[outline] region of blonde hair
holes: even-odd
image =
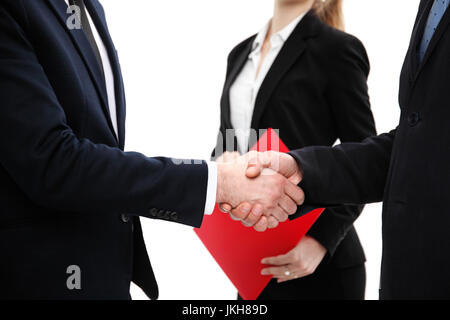
[[[313,8],[316,12],[321,20],[325,23],[337,29],[344,31],[345,28],[343,12],[343,0],[315,0]]]

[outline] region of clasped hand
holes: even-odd
[[[241,221],[246,227],[252,227],[257,231],[262,232],[269,228],[276,228],[280,222],[286,221],[289,216],[297,212],[298,206],[303,204],[305,198],[302,189],[297,186],[302,180],[301,172],[294,158],[287,154],[270,151],[265,153],[252,152],[240,157],[238,153],[225,153],[217,159],[218,169],[218,181],[217,200],[222,211],[229,214],[232,219]]]

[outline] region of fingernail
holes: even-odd
[[[263,269],[261,272],[262,275],[267,275],[268,274],[267,270]]]
[[[263,213],[261,208],[257,206],[257,207],[254,208],[253,211],[256,215],[261,215]]]
[[[266,264],[266,259],[262,259],[261,262],[262,264]]]
[[[251,208],[249,205],[244,205],[242,208],[242,212],[246,214],[250,212]]]

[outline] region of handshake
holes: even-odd
[[[240,157],[238,153],[224,153],[217,161],[218,173],[217,202],[223,212],[228,213],[232,219],[240,221],[247,227],[253,227],[256,231],[263,232],[267,229],[276,228],[280,222],[286,221],[289,216],[297,212],[297,207],[304,203],[304,192],[297,186],[302,179],[302,174],[294,158],[287,154],[270,151],[265,153],[252,152]]]

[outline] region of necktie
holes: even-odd
[[[449,5],[450,0],[435,0],[430,12],[427,22],[422,40],[420,45],[419,52],[419,63],[421,63],[424,57],[429,45],[436,30],[445,12]]]
[[[99,50],[92,31],[88,18],[85,6],[84,0],[69,0],[70,5],[75,5],[79,7],[80,11],[80,20],[82,29],[84,32],[93,50],[98,62],[103,74],[104,74],[103,65],[100,52]]]

